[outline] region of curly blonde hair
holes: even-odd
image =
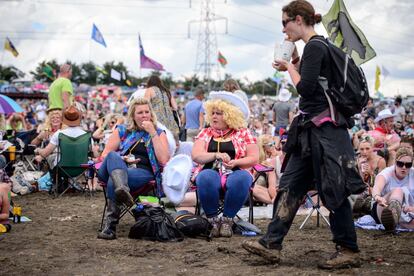
[[[139,130],[140,128],[136,123],[134,119],[135,110],[137,105],[148,105],[148,106],[150,110],[151,117],[151,121],[154,125],[155,129],[157,126],[157,118],[154,112],[150,102],[148,99],[141,97],[134,99],[130,104],[127,115],[127,129],[130,130]]]
[[[211,122],[213,109],[219,110],[223,112],[223,117],[224,121],[228,126],[229,128],[237,130],[247,126],[247,123],[241,110],[226,101],[220,99],[210,100],[205,103],[206,121],[209,125]]]

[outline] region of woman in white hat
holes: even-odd
[[[193,161],[199,164],[194,174],[201,205],[208,219],[213,226],[212,233],[213,237],[231,237],[233,220],[247,198],[253,179],[249,169],[258,162],[258,148],[256,144],[256,140],[245,126],[247,125],[246,121],[249,116],[249,110],[245,101],[235,94],[228,92],[211,92],[209,101],[205,102],[206,120],[210,127],[203,129],[195,139],[192,154]],[[224,194],[224,206],[223,215],[220,220],[218,216],[219,200]]]
[[[383,155],[386,160],[388,167],[394,163],[396,151],[399,148],[400,138],[394,130],[394,116],[389,109],[385,109],[380,111],[374,121],[376,125],[375,129],[368,132],[368,133],[374,140],[374,150],[383,152]]]
[[[128,206],[132,206],[134,201],[130,193],[140,189],[150,181],[155,179],[157,183],[157,187],[161,187],[161,176],[160,171],[161,165],[165,165],[170,157],[168,149],[168,144],[166,135],[164,131],[156,127],[157,119],[155,114],[148,99],[143,98],[139,98],[132,101],[129,108],[127,118],[127,125],[118,125],[110,137],[100,159],[103,160],[98,172],[99,179],[107,183],[107,192],[109,200],[107,207],[104,227],[97,237],[101,239],[116,239],[116,227],[120,213],[120,205],[124,204]]]

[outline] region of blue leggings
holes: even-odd
[[[107,194],[108,198],[114,201],[115,200],[115,196],[114,192],[115,188],[112,179],[110,175],[113,170],[119,169],[126,170],[128,175],[128,185],[132,193],[143,187],[145,185],[150,181],[154,179],[154,174],[150,171],[145,169],[139,168],[128,168],[125,162],[120,155],[114,152],[110,152],[106,157],[98,171],[97,175],[100,180],[107,183]]]
[[[230,218],[235,217],[237,213],[242,207],[248,196],[250,188],[252,184],[252,177],[246,170],[237,170],[227,176],[226,187],[224,194],[224,206],[223,215]],[[200,172],[196,178],[197,189],[201,205],[203,208],[207,217],[215,217],[218,213],[220,196],[223,192],[221,185],[221,181],[219,173],[217,171],[210,169],[205,169]]]

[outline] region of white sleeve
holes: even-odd
[[[58,136],[60,132],[61,131],[56,131],[52,136],[50,139],[50,143],[56,146],[58,145]]]

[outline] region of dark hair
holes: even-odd
[[[401,96],[398,96],[396,97],[394,102],[400,104],[402,103],[402,99]]]
[[[291,2],[287,5],[282,8],[282,11],[287,14],[287,16],[291,18],[295,18],[298,15],[302,16],[303,19],[306,25],[310,25],[312,26],[322,21],[322,17],[321,14],[315,14],[315,11],[313,7],[308,1],[302,0],[296,0]]]
[[[149,88],[154,86],[158,87],[161,91],[161,92],[165,92],[167,94],[169,101],[170,107],[172,107],[171,102],[171,93],[164,85],[162,81],[159,76],[153,75],[151,76],[150,76],[146,83],[146,87]]]

